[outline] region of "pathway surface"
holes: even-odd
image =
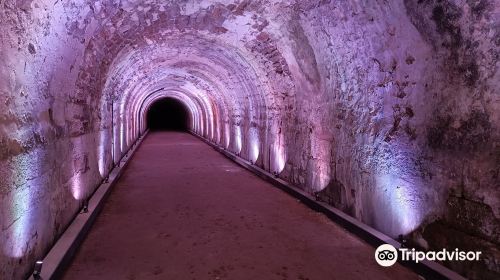
[[[188,134],[169,132],[151,133],[138,150],[105,204],[104,208],[66,273],[64,279],[78,280],[101,279],[188,279],[250,279],[276,280],[295,279],[303,280],[352,279],[418,279],[416,274],[399,265],[388,268],[379,267],[374,260],[374,249],[367,244],[330,221],[324,215],[314,212],[290,196],[232,162],[195,137]]]

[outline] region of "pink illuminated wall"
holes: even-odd
[[[481,247],[491,263],[499,263],[493,244],[500,244],[499,235],[492,233],[500,227],[499,165],[500,111],[498,61],[498,4],[493,1],[387,1],[382,5],[375,1],[300,1],[296,0],[240,1],[227,0],[215,1],[117,1],[16,1],[6,0],[0,10],[0,279],[21,279],[28,275],[35,259],[41,258],[66,227],[88,197],[147,128],[146,117],[149,108],[160,98],[171,97],[183,103],[190,114],[190,130],[329,203],[361,221],[395,238],[402,234],[423,248],[437,248],[445,245],[439,237],[458,230],[463,239],[446,240],[456,247],[469,241]],[[485,263],[478,271],[491,271]]]

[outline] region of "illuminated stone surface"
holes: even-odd
[[[157,99],[169,96],[184,102],[192,114],[192,129],[289,181],[317,195],[360,220],[394,237],[405,235],[419,246],[433,248],[471,246],[484,252],[485,259],[479,264],[450,264],[454,269],[472,278],[497,277],[500,272],[500,185],[500,75],[498,71],[500,4],[493,0],[397,1],[238,1],[59,1],[3,0],[0,4],[0,279],[17,279],[26,276],[35,260],[43,255],[79,209],[82,199],[92,192],[112,166],[145,128],[145,115],[149,106]]]

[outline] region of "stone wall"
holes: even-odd
[[[415,246],[426,249],[454,248],[482,250],[484,259],[477,263],[448,263],[451,268],[473,279],[497,278],[500,273],[499,231],[500,227],[500,98],[498,64],[500,37],[500,4],[490,0],[394,1],[193,1],[56,1],[2,0],[0,4],[0,179],[0,279],[20,279],[28,275],[35,260],[42,257],[76,214],[81,205],[126,150],[145,129],[145,112],[155,100],[170,96],[185,103],[192,116],[191,129],[328,202],[358,219],[395,238],[402,236]]]

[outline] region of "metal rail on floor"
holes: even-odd
[[[122,157],[116,166],[111,170],[106,178],[98,187],[89,199],[87,205],[83,206],[87,209],[78,214],[59,238],[42,261],[43,261],[41,272],[39,276],[31,276],[27,279],[34,280],[48,280],[59,279],[63,274],[66,267],[70,264],[72,259],[95,221],[114,185],[118,180],[129,163],[132,157],[148,133],[147,130],[142,136],[138,138],[127,152]]]
[[[402,248],[401,243],[373,228],[365,224],[334,207],[323,202],[318,201],[310,194],[275,176],[269,172],[259,167],[231,152],[218,146],[214,143],[191,131],[190,133],[203,141],[225,156],[256,175],[287,193],[298,199],[310,208],[316,211],[324,214],[330,219],[375,247],[384,244],[389,244],[397,248]],[[463,280],[467,279],[437,262],[425,260],[418,263],[407,261],[397,261],[407,267],[426,279],[442,279]]]

